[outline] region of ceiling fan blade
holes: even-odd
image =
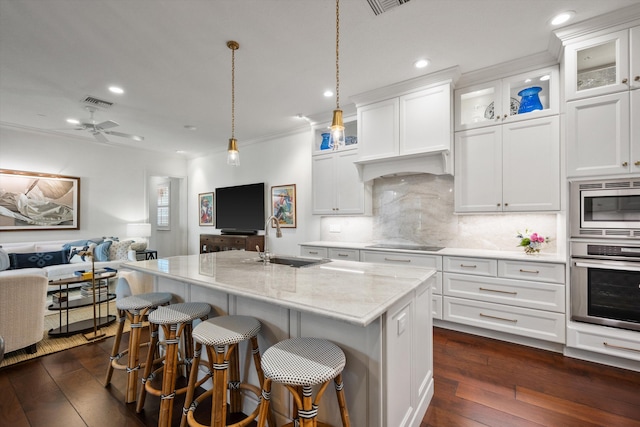
[[[95,138],[98,142],[105,143],[109,143],[109,140],[100,132],[93,132],[93,134]]]
[[[118,123],[111,120],[108,120],[101,123],[95,125],[96,128],[103,129],[107,129],[118,126],[120,125]]]
[[[128,134],[120,132],[112,131],[105,131],[106,134],[132,139],[136,141],[143,141],[145,137],[134,135]]]

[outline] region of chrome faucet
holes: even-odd
[[[265,231],[264,248],[264,252],[260,253],[258,245],[257,247],[259,254],[260,258],[263,259],[264,263],[266,264],[270,262],[270,258],[271,256],[268,250],[268,231],[270,227],[271,223],[275,221],[276,231],[276,238],[282,238],[282,232],[280,227],[278,218],[272,215],[265,221]]]

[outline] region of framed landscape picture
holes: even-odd
[[[198,198],[199,204],[199,226],[214,226],[214,218],[213,214],[214,210],[214,195],[213,191],[208,193],[200,193]]]
[[[281,228],[297,228],[296,205],[296,184],[289,184],[291,185],[273,186],[271,188],[271,198],[272,214],[277,218]],[[272,223],[272,228],[275,227]]]
[[[80,193],[80,178],[67,176],[33,172],[0,169],[0,231],[19,231],[65,229],[79,229],[80,219],[79,205]]]

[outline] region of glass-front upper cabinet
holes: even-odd
[[[481,84],[455,90],[456,131],[541,117],[558,113],[559,93],[559,75],[557,67],[548,67]]]
[[[629,39],[630,29],[620,31],[568,44],[565,49],[566,78],[565,91],[567,101],[583,98],[628,90],[634,80],[630,75],[630,51]],[[638,82],[633,83],[640,84],[640,77]],[[638,51],[638,46],[633,48]]]
[[[328,122],[321,125],[317,125],[313,127],[313,154],[324,154],[333,150],[333,141],[330,129],[331,123]],[[358,147],[357,128],[356,116],[344,117],[345,133],[345,139],[344,146],[340,147],[340,149],[354,149]]]

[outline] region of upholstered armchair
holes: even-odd
[[[42,340],[44,331],[44,321],[48,280],[44,275],[26,274],[24,275],[0,276],[0,336],[4,338],[5,354],[20,349],[26,348],[28,353],[36,353],[36,343]]]

